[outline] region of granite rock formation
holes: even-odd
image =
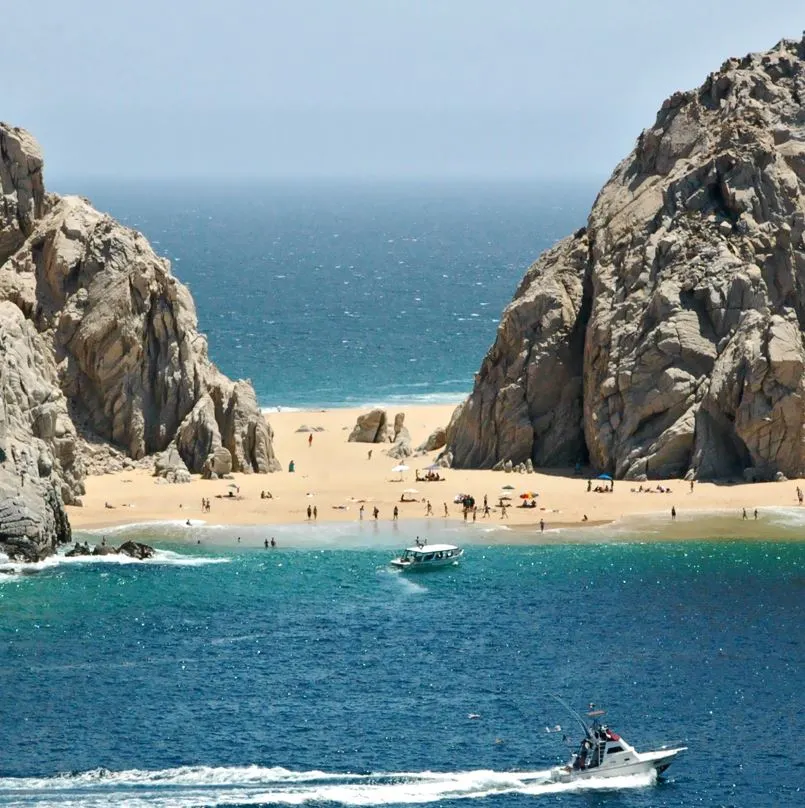
[[[728,60],[696,90],[676,93],[663,104],[652,127],[641,134],[632,153],[618,165],[594,203],[586,226],[545,253],[528,271],[501,320],[496,340],[480,367],[473,390],[448,427],[447,443],[457,467],[491,467],[504,460],[517,465],[529,459],[537,466],[565,466],[589,460],[596,469],[623,478],[673,477],[770,479],[805,475],[805,347],[802,334],[805,318],[805,41],[782,41],[769,52]]]
[[[35,556],[50,553],[55,542],[69,540],[69,528],[61,503],[78,503],[87,471],[104,471],[104,459],[142,461],[173,446],[190,472],[200,473],[213,454],[229,453],[232,471],[266,472],[280,469],[272,448],[272,437],[249,382],[231,382],[208,360],[206,338],[198,332],[195,308],[189,292],[171,273],[168,262],[155,254],[143,236],[93,209],[85,199],[47,194],[44,189],[42,152],[26,131],[0,123],[0,472],[0,498],[21,503],[10,522],[0,514],[0,548],[40,530]]]
[[[381,443],[394,443],[398,432],[404,421],[404,413],[397,413],[394,421],[390,422],[386,410],[377,408],[357,417],[356,424],[348,438],[348,442]]]

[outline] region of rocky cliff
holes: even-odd
[[[483,361],[471,394],[454,416],[446,437],[457,467],[489,467],[506,460],[558,467],[589,459],[596,469],[629,479],[675,476],[768,478],[805,475],[805,343],[805,53],[804,41],[783,41],[769,52],[728,60],[696,90],[673,94],[598,195],[585,228],[551,248],[530,268],[502,318],[494,344]]]
[[[69,525],[61,505],[78,501],[87,471],[100,471],[174,448],[191,472],[201,472],[210,459],[228,451],[233,471],[262,472],[278,470],[270,432],[249,382],[231,382],[209,361],[205,336],[198,332],[195,308],[189,291],[172,276],[168,262],[157,256],[143,236],[93,209],[85,199],[47,194],[44,189],[42,155],[36,142],[26,131],[0,123],[0,467],[0,497],[7,507],[0,510],[0,547],[27,557],[46,554],[55,542],[69,540]]]

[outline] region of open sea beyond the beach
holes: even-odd
[[[174,273],[190,287],[196,303],[201,330],[208,335],[211,359],[231,378],[251,378],[262,406],[314,408],[379,404],[457,402],[471,390],[473,377],[493,340],[499,319],[528,267],[542,251],[584,224],[595,193],[594,184],[484,183],[263,183],[231,185],[86,182],[65,183],[56,190],[86,195],[99,208],[147,235],[157,253],[170,259]]]
[[[528,544],[534,536],[500,527],[421,522],[312,524],[242,528],[164,524],[103,531],[112,542],[138,538],[159,548],[152,561],[50,558],[35,575],[15,564],[0,575],[0,669],[6,689],[0,703],[0,806],[163,808],[263,805],[377,806],[418,804],[512,806],[802,806],[805,765],[798,744],[805,665],[805,548],[801,510],[769,512],[738,541],[718,514],[677,521],[669,538],[666,519],[556,533],[551,545]],[[251,377],[263,407],[323,407],[456,401],[468,392],[501,313],[529,264],[541,250],[584,223],[593,188],[505,185],[228,187],[74,184],[68,187],[147,235],[191,287],[213,359],[229,376]],[[681,743],[691,747],[659,783],[642,777],[559,785],[545,783],[548,768],[569,757],[561,735],[578,741],[576,727],[550,694],[583,708],[592,700],[608,710],[607,721],[640,750]],[[416,577],[392,571],[386,562],[417,533],[466,547],[461,566]],[[101,532],[75,535],[99,542]],[[272,534],[279,547],[263,549]]]

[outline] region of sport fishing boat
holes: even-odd
[[[436,544],[430,545],[425,542],[418,541],[416,545],[405,549],[400,556],[391,560],[389,564],[403,571],[424,571],[457,565],[463,553],[463,549],[457,546],[448,544]]]
[[[614,777],[648,773],[653,771],[661,775],[679,754],[688,747],[662,748],[653,751],[639,752],[600,720],[606,711],[595,709],[595,705],[590,705],[590,709],[586,714],[587,720],[557,697],[560,702],[570,711],[583,728],[584,734],[577,751],[565,765],[551,769],[551,780],[555,782],[569,782],[580,779]]]

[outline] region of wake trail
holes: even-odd
[[[502,794],[518,794],[537,796],[576,791],[609,790],[645,787],[655,782],[653,774],[614,778],[591,779],[573,783],[553,783],[549,781],[550,770],[523,772],[501,772],[490,770],[476,770],[460,772],[399,772],[363,774],[289,770],[284,768],[254,766],[220,767],[194,766],[152,771],[145,770],[109,771],[104,769],[39,778],[0,778],[0,806],[7,808],[49,808],[53,806],[143,808],[197,808],[201,806],[264,805],[298,805],[323,802],[346,806],[421,805],[449,800],[476,799]]]

